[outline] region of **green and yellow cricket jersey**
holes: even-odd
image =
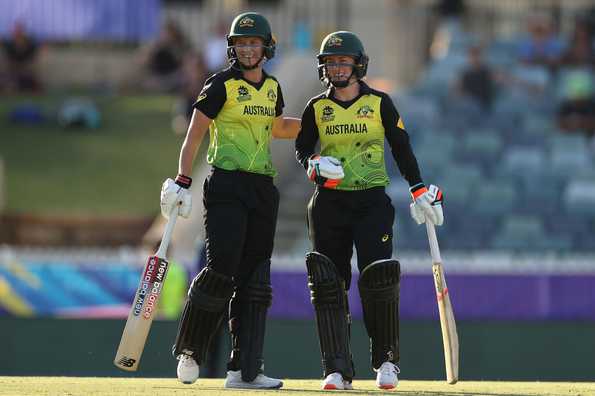
[[[210,140],[207,155],[207,162],[216,167],[227,170],[237,170],[267,175],[272,177],[277,174],[271,162],[270,142],[272,137],[272,125],[275,118],[281,115],[284,104],[280,86],[275,78],[264,73],[263,80],[257,84],[243,79],[241,71],[229,68],[214,75],[207,80],[193,107],[200,111],[213,120],[209,128]]]
[[[302,118],[301,130],[296,140],[296,155],[299,162],[307,169],[308,158],[314,153],[316,143],[320,139],[320,155],[336,157],[342,164],[345,176],[336,188],[340,190],[359,190],[388,185],[389,181],[385,166],[385,138],[389,143],[394,157],[402,173],[411,186],[421,182],[419,168],[402,121],[390,97],[384,93],[372,89],[360,81],[360,94],[350,102],[342,102],[335,99],[331,89],[311,99],[305,109]]]

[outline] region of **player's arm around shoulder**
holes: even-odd
[[[277,81],[277,89],[275,109],[275,118],[272,127],[272,137],[280,139],[293,139],[297,137],[301,126],[301,119],[292,117],[282,117],[283,109],[285,105],[281,88]]]
[[[273,122],[272,131],[272,137],[280,139],[295,139],[300,131],[301,125],[301,119],[292,117],[286,117],[280,116],[275,118]]]

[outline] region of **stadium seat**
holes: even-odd
[[[511,212],[518,199],[518,192],[513,183],[514,182],[499,181],[495,181],[490,183],[481,183],[477,188],[475,192],[475,198],[472,209],[475,214],[490,217],[503,215]]]
[[[453,165],[446,169],[442,169],[439,175],[434,183],[440,186],[444,192],[445,202],[446,205],[463,205],[467,204],[470,195],[474,189],[481,181],[483,177],[481,168],[476,166],[470,166]]]
[[[503,145],[502,139],[498,134],[492,133],[471,133],[466,136],[462,146],[463,152],[461,153],[464,158],[473,159],[481,159],[484,161],[493,161],[500,155]]]
[[[539,136],[544,137],[550,134],[554,131],[554,121],[549,117],[541,115],[529,114],[524,116],[523,123],[523,129],[526,134]]]
[[[591,215],[595,215],[595,179],[590,182],[580,179],[576,180],[571,180],[568,184],[563,194],[563,203],[566,213],[577,215],[586,214]]]
[[[559,214],[555,215],[551,215],[547,220],[549,233],[552,235],[563,236],[577,236],[590,233],[590,223],[589,219],[583,216],[564,214]]]
[[[537,248],[540,243],[536,241],[542,240],[546,237],[545,228],[542,219],[536,216],[518,216],[512,215],[506,217],[503,222],[501,229],[494,236],[491,244],[492,248],[499,249],[510,249],[514,250],[532,248]]]
[[[533,147],[511,147],[503,155],[501,163],[501,166],[508,171],[518,173],[540,173],[545,166],[546,162],[546,157],[545,153],[542,149]]]
[[[534,239],[531,244],[531,247],[536,250],[549,251],[571,251],[574,246],[572,237],[565,235],[560,235],[556,236],[544,236],[540,238]]]
[[[585,169],[589,169],[593,167],[593,162],[589,153],[585,147],[575,149],[563,148],[552,149],[551,157],[550,160],[551,170],[554,175],[559,178],[566,178]]]
[[[581,151],[588,147],[589,141],[584,135],[580,134],[566,134],[562,132],[558,132],[548,137],[548,144],[551,150],[554,151],[560,150],[565,152],[568,151]]]
[[[538,177],[525,177],[522,182],[521,192],[517,206],[517,210],[519,210],[526,214],[542,215],[545,218],[553,213],[559,212],[561,197],[561,193],[555,181],[545,178],[541,179]]]
[[[453,156],[451,150],[445,149],[444,150],[438,145],[423,145],[415,149],[415,154],[419,163],[425,174],[426,168],[437,169],[445,167],[447,168],[451,165]]]

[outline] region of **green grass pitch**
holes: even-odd
[[[320,380],[286,380],[284,389],[271,391],[225,390],[222,379],[203,379],[192,385],[184,385],[173,379],[103,378],[63,377],[0,377],[0,396],[35,395],[152,395],[190,395],[213,396],[285,394],[289,396],[316,395],[327,393],[369,394],[392,393],[410,396],[418,395],[433,396],[472,396],[479,395],[502,396],[508,395],[581,396],[595,395],[595,383],[547,382],[480,382],[462,381],[455,385],[449,385],[443,381],[401,381],[395,391],[382,391],[375,388],[373,380],[354,380],[354,391],[320,391]]]
[[[66,96],[55,95],[27,96],[10,96],[0,97],[0,157],[4,161],[6,177],[6,211],[10,213],[30,213],[59,215],[68,214],[157,215],[159,211],[159,192],[164,178],[176,176],[177,168],[177,159],[183,137],[174,135],[171,128],[171,108],[176,98],[169,96],[137,96],[93,97],[102,111],[102,126],[96,130],[74,129],[63,129],[56,122],[56,112]],[[47,121],[39,125],[16,125],[9,122],[8,112],[16,106],[25,103],[36,103],[47,115]]]

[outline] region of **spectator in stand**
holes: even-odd
[[[6,85],[9,91],[30,91],[37,92],[41,90],[42,86],[37,70],[37,66],[41,47],[27,32],[23,24],[17,21],[13,28],[12,34],[10,38],[2,43],[2,48],[6,64]]]
[[[217,72],[228,63],[227,52],[227,36],[229,23],[221,19],[217,24],[211,35],[204,40],[203,54],[205,55],[205,64],[208,76],[210,76]]]
[[[591,67],[595,66],[595,56],[592,26],[586,19],[577,19],[575,27],[569,46],[561,58],[561,65],[571,67]]]
[[[465,11],[465,4],[463,0],[440,0],[436,5],[436,9],[441,18],[460,18],[464,15]]]
[[[468,51],[468,64],[462,72],[457,85],[457,89],[459,93],[476,101],[485,110],[489,110],[495,95],[495,90],[492,72],[489,67],[486,65],[482,56],[482,49],[478,46],[471,46]]]
[[[172,127],[175,133],[181,135],[185,134],[187,126],[191,118],[193,110],[193,106],[197,97],[196,93],[200,92],[208,75],[203,57],[199,53],[191,52],[184,58],[182,72],[182,83],[178,100],[176,105],[172,122]]]
[[[436,12],[434,21],[435,26],[429,54],[432,59],[441,59],[445,57],[457,43],[464,41],[468,38],[468,34],[463,27],[463,21],[466,11],[466,6],[463,0],[439,0],[434,8]]]
[[[519,51],[519,58],[524,64],[545,66],[549,68],[555,68],[558,64],[562,55],[564,48],[562,41],[558,38],[554,30],[550,16],[544,13],[535,13],[529,17],[527,22],[529,37],[520,42]]]
[[[144,88],[151,91],[166,92],[172,92],[179,88],[182,82],[182,69],[184,56],[190,48],[188,41],[176,23],[172,21],[168,21],[164,26],[157,40],[141,51],[141,62],[145,72],[143,80],[141,84]]]
[[[566,132],[582,132],[591,137],[595,136],[595,99],[594,78],[592,73],[587,70],[577,69],[566,74],[562,82],[562,95],[563,99],[558,110],[558,122],[561,129]]]

